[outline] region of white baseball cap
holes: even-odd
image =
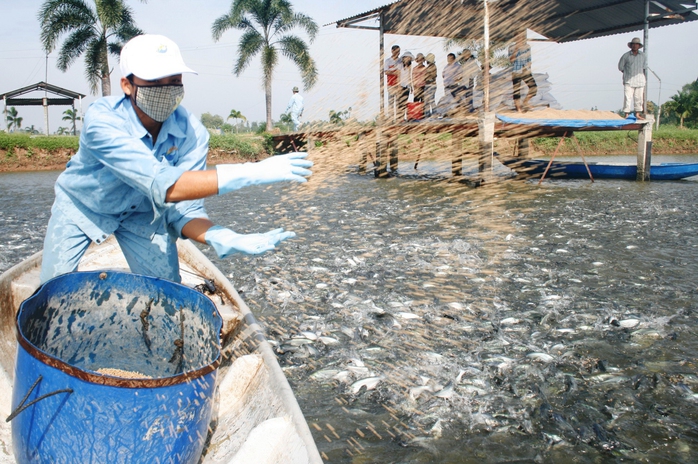
[[[185,73],[198,74],[185,65],[178,46],[171,40],[161,35],[144,34],[135,37],[125,44],[120,55],[120,69],[123,77],[127,77],[132,74],[144,80],[155,80],[174,75]]]

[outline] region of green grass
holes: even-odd
[[[600,131],[596,132],[575,132],[576,137],[583,152],[593,153],[612,152],[623,152],[634,153],[637,149],[637,131]],[[653,147],[657,151],[677,150],[681,151],[692,150],[698,152],[698,129],[680,129],[675,126],[660,126],[659,130],[654,130],[652,135]],[[553,153],[559,142],[560,138],[536,138],[532,141],[535,148],[546,153]],[[568,151],[576,151],[576,146],[573,139],[566,138],[561,150]]]
[[[0,132],[0,149],[12,152],[17,149],[25,149],[32,152],[36,149],[43,149],[49,151],[61,149],[77,150],[79,143],[79,137],[75,136],[32,136],[28,134],[16,133],[6,133]]]
[[[222,135],[211,135],[209,143],[209,148],[223,150],[229,152],[233,152],[244,158],[253,158],[258,154],[264,151],[264,141],[262,137],[245,135],[228,134]]]

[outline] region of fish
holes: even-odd
[[[353,394],[359,393],[364,386],[367,391],[375,389],[380,381],[383,380],[383,376],[373,376],[375,377],[370,377],[358,380],[351,384],[350,388]]]
[[[545,353],[539,352],[528,353],[527,357],[533,360],[539,361],[545,363],[549,363],[553,361],[554,361],[554,357]]]
[[[443,398],[447,399],[452,397],[455,391],[454,385],[453,382],[449,381],[445,386],[438,391],[434,393],[433,394],[434,397]]]

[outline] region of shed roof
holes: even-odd
[[[509,41],[519,31],[527,28],[555,42],[567,42],[640,30],[644,28],[645,10],[645,0],[487,0],[490,11],[490,38],[496,41]],[[482,37],[483,25],[482,0],[398,0],[384,6],[336,22],[337,27],[367,27],[360,24],[383,14],[383,33],[392,34],[441,37],[465,39],[478,39]],[[698,20],[696,1],[676,0],[651,0],[649,4],[649,24],[651,28]]]
[[[8,106],[17,106],[42,105],[42,99],[32,98],[16,98],[35,91],[45,91],[65,98],[53,98],[48,100],[48,105],[71,105],[74,99],[82,98],[86,95],[43,82],[38,83],[8,92],[0,95],[0,100],[5,100]]]

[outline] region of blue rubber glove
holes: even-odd
[[[307,182],[306,177],[313,173],[307,169],[312,166],[313,162],[305,159],[308,153],[302,152],[295,152],[290,154],[273,156],[256,163],[232,164],[216,165],[218,180],[218,195],[222,194],[248,186],[253,185],[265,184],[283,181]]]
[[[270,250],[274,249],[277,244],[286,239],[295,237],[295,233],[290,231],[284,232],[283,228],[279,228],[265,233],[245,234],[239,234],[220,226],[213,226],[205,233],[205,241],[212,246],[220,258],[225,258],[237,252],[249,254],[260,254]]]

